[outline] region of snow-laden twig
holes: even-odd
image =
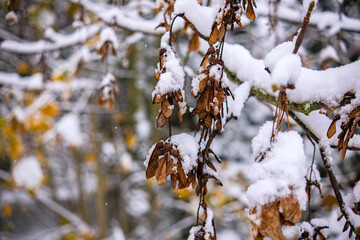
[[[345,218],[349,223],[352,229],[355,229],[353,223],[350,218],[342,195],[340,191],[339,184],[333,171],[332,166],[333,159],[331,155],[329,140],[326,139],[328,138],[321,138],[314,134],[314,132],[309,129],[294,113],[290,112],[289,112],[291,116],[299,125],[309,137],[313,139],[319,146],[321,157],[330,182],[332,187],[339,206],[341,212]]]
[[[17,54],[40,54],[46,52],[54,51],[73,46],[80,44],[84,42],[98,33],[101,29],[101,25],[97,24],[89,25],[76,30],[72,33],[67,35],[63,35],[58,33],[55,33],[52,29],[48,29],[44,34],[53,41],[41,40],[33,42],[23,42],[11,40],[7,40],[3,41],[0,45],[0,50],[10,52]]]
[[[131,9],[114,7],[113,5],[109,5],[97,3],[85,0],[80,3],[86,10],[91,12],[98,16],[101,20],[110,25],[114,25],[120,28],[128,30],[134,32],[142,32],[148,34],[155,34],[157,35],[162,34],[166,31],[162,28],[157,28],[163,18],[161,13],[157,14],[154,18],[150,19],[145,19],[140,16],[137,9]],[[78,1],[72,0],[74,2],[78,3]]]

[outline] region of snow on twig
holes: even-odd
[[[20,42],[11,40],[7,40],[3,41],[0,45],[1,50],[18,54],[40,54],[45,52],[54,51],[65,48],[70,47],[82,43],[88,39],[92,37],[100,31],[101,27],[98,24],[88,25],[74,31],[73,33],[66,35],[55,33],[52,29],[48,29],[45,33],[46,37],[53,41],[41,40],[33,42]]]

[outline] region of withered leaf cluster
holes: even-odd
[[[194,109],[193,114],[199,115],[199,119],[196,131],[199,131],[201,126],[203,129],[201,134],[202,138],[206,139],[207,135],[211,129],[214,122],[217,131],[221,131],[222,127],[222,116],[224,115],[223,108],[223,104],[227,96],[232,96],[230,89],[226,86],[224,86],[221,80],[223,76],[223,70],[224,66],[222,61],[217,58],[217,51],[211,46],[208,50],[202,61],[201,66],[196,77],[199,79],[198,92],[192,92],[194,97],[200,96]],[[217,74],[211,74],[211,69],[215,67],[214,71],[220,74],[220,76]]]
[[[103,62],[107,57],[109,53],[110,53],[116,56],[116,51],[113,42],[109,40],[107,40],[100,46],[101,47],[97,49],[97,53],[102,56],[101,59]]]
[[[160,3],[155,10],[156,14],[157,13],[161,11],[163,12],[164,20],[165,21],[161,23],[156,27],[165,27],[166,31],[169,31],[170,29],[170,17],[174,11],[174,8],[175,0],[166,0],[162,1],[159,1]]]
[[[200,205],[204,211],[202,216],[201,219],[202,224],[197,226],[192,227],[192,229],[190,230],[192,238],[189,237],[188,240],[216,240],[215,227],[215,225],[212,211],[208,208],[206,203],[204,202]],[[210,225],[209,223],[211,223],[211,227]]]
[[[350,227],[349,234],[349,239],[351,238],[354,233],[355,233],[355,240],[360,240],[360,227],[353,228],[348,221],[346,221],[343,228],[343,232],[347,231]],[[351,209],[355,214],[360,215],[360,202],[355,202],[353,205],[353,207]],[[341,216],[336,220],[340,221],[342,219],[343,215],[339,215]]]
[[[100,91],[100,93],[97,100],[99,106],[103,106],[109,108],[111,111],[114,107],[114,103],[119,90],[118,89],[116,82],[114,78],[111,78],[109,82],[106,84],[101,86]]]
[[[161,109],[159,114],[157,118],[157,127],[162,129],[165,125],[167,120],[169,119],[173,112],[174,106],[174,101],[176,102],[178,109],[178,114],[179,122],[181,122],[184,114],[186,110],[186,104],[184,100],[182,90],[178,90],[173,92],[168,92],[162,95],[156,93],[153,98],[153,104],[161,104]],[[159,67],[155,74],[155,78],[158,82],[162,74],[166,73],[168,71],[164,65],[166,57],[167,51],[165,48],[161,48],[159,52],[160,58]]]
[[[172,144],[169,139],[166,141],[161,141],[156,144],[152,153],[151,153],[147,169],[146,170],[146,177],[147,179],[151,178],[155,176],[158,182],[159,186],[163,185],[166,181],[169,174],[171,178],[171,184],[174,189],[178,188],[181,189],[189,187],[191,183],[194,189],[195,185],[195,173],[196,169],[191,169],[187,174],[183,168],[183,158],[180,153],[176,145]]]
[[[255,0],[226,0],[224,8],[220,9],[212,28],[212,32],[210,37],[218,35],[219,36],[223,35],[226,29],[226,26],[231,26],[231,31],[233,31],[235,21],[239,27],[242,27],[241,18],[243,11],[246,11],[247,18],[254,21],[256,17],[254,10],[257,6],[256,5]],[[213,37],[212,42],[216,39]],[[222,37],[218,38],[222,40]]]
[[[360,128],[360,106],[359,106],[354,109],[348,114],[347,115],[347,121],[343,121],[341,125],[342,132],[338,135],[338,145],[337,147],[338,151],[342,151],[341,158],[343,160],[344,160],[350,139],[354,136],[356,128],[358,125]],[[327,133],[327,137],[330,138],[335,135],[336,131],[336,122],[340,119],[340,115],[336,115],[333,120],[329,128]]]
[[[259,214],[256,207],[249,209],[249,214],[254,216],[256,219],[255,221],[251,220],[253,240],[262,240],[265,236],[273,239],[280,240],[284,240],[286,239],[282,231],[282,225],[294,226],[298,222],[301,220],[302,215],[299,203],[294,197],[293,195],[288,195],[290,196],[283,197],[279,200],[262,206]],[[257,224],[258,221],[261,224]]]

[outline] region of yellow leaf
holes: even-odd
[[[126,145],[128,149],[134,149],[136,147],[137,143],[137,138],[135,134],[131,133],[126,137]]]
[[[9,219],[11,217],[12,213],[12,206],[10,204],[6,203],[6,205],[5,203],[2,209],[2,212],[5,219]]]
[[[20,62],[17,67],[17,71],[20,75],[24,76],[25,75],[29,75],[30,73],[30,68],[29,64],[28,64],[25,62]]]
[[[53,102],[51,103],[50,103],[40,109],[41,112],[46,115],[49,116],[53,117],[58,115],[59,111],[59,107],[58,107],[57,103]]]
[[[25,149],[22,142],[20,138],[14,135],[10,137],[9,138],[9,154],[12,160],[15,160],[20,158],[23,154],[25,150]]]

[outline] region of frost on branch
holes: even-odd
[[[305,156],[302,139],[298,133],[293,131],[285,132],[279,132],[274,141],[270,141],[272,133],[272,122],[266,122],[260,129],[259,134],[252,140],[253,155],[258,161],[252,164],[252,169],[248,176],[252,182],[246,193],[249,203],[249,214],[252,225],[254,239],[261,239],[265,236],[275,239],[285,239],[281,229],[282,225],[293,225],[299,221],[302,215],[301,210],[306,206],[305,179],[306,172],[305,163]]]
[[[160,61],[157,66],[155,77],[158,82],[152,94],[153,103],[157,104],[161,103],[161,110],[157,118],[157,127],[161,128],[165,126],[167,119],[169,119],[172,113],[174,108],[173,101],[175,100],[178,106],[178,114],[179,120],[181,123],[183,114],[186,112],[186,103],[184,99],[185,95],[183,90],[184,84],[184,78],[185,74],[183,70],[170,45],[170,32],[166,32],[161,39],[161,47],[159,53],[160,57]]]
[[[191,183],[194,188],[196,179],[195,172],[197,165],[197,160],[198,144],[193,136],[183,133],[181,134],[175,135],[165,141],[161,141],[153,145],[149,152],[145,162],[144,162],[146,169],[146,178],[148,179],[155,176],[160,186],[164,184],[169,174],[171,177],[171,184],[174,189],[178,187],[180,189],[188,187]]]

